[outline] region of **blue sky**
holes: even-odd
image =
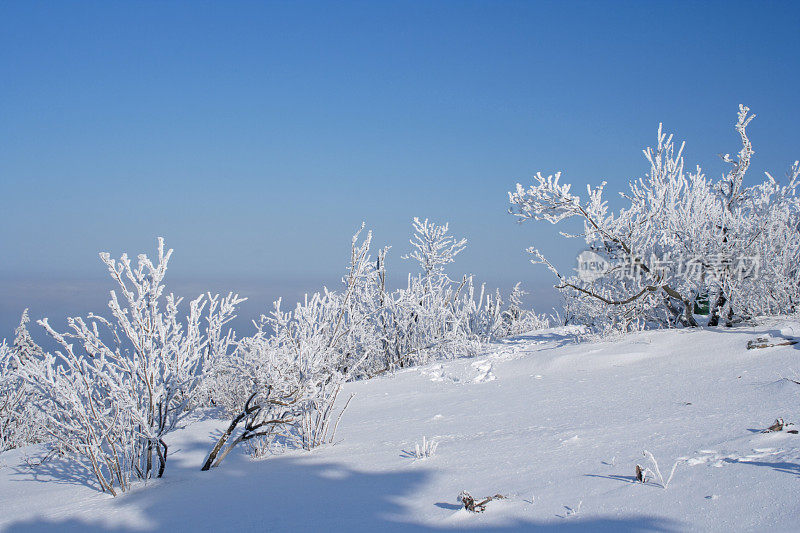
[[[538,171],[560,171],[579,188],[606,179],[612,193],[645,170],[640,149],[654,141],[658,122],[687,141],[686,158],[717,175],[723,170],[716,153],[739,150],[732,125],[740,101],[759,114],[750,129],[756,152],[753,177],[768,169],[780,176],[800,154],[800,30],[800,4],[789,2],[152,2],[0,2],[0,193],[3,223],[0,234],[0,338],[30,296],[38,313],[84,311],[75,292],[71,298],[49,289],[67,280],[104,279],[97,251],[153,252],[157,234],[176,250],[170,275],[186,286],[252,291],[258,310],[283,289],[288,296],[337,280],[345,263],[349,236],[363,219],[375,231],[377,244],[391,244],[397,275],[411,268],[403,260],[413,215],[450,222],[453,232],[471,241],[454,268],[505,287],[520,279],[532,290],[543,311],[552,304],[549,273],[528,263],[523,250],[532,243],[567,265],[578,248],[562,245],[548,224],[518,226],[507,213],[506,191]]]

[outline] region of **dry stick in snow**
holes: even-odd
[[[496,494],[493,496],[486,497],[480,501],[476,502],[474,498],[466,491],[462,491],[457,498],[463,503],[465,509],[471,512],[479,513],[484,511],[488,502],[498,499],[505,499],[506,497],[501,494]]]
[[[271,399],[272,387],[268,387],[265,399],[257,404],[251,404],[259,392],[253,393],[247,400],[243,409],[231,422],[228,427],[211,450],[201,470],[206,472],[213,466],[218,466],[236,445],[246,440],[267,434],[268,430],[257,431],[263,427],[270,427],[290,423],[294,421],[286,411],[280,417],[259,421],[258,418],[264,407],[273,405],[283,407],[288,407],[298,402],[296,391],[280,399]],[[243,433],[232,442],[222,451],[226,443],[243,419],[245,423]]]

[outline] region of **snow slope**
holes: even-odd
[[[746,350],[747,341],[759,336],[800,336],[800,324],[770,319],[758,327],[647,332],[599,342],[576,344],[567,329],[551,330],[498,343],[482,357],[430,365],[347,386],[345,393],[357,393],[340,425],[336,443],[310,452],[286,451],[255,462],[240,451],[210,473],[198,469],[224,420],[200,420],[171,436],[167,477],[116,498],[95,491],[83,472],[55,459],[33,469],[27,465],[42,452],[35,447],[0,454],[0,530],[13,532],[46,530],[181,531],[400,531],[458,529],[510,530],[715,531],[797,530],[800,516],[800,435],[759,432],[778,417],[796,421],[800,386],[788,379],[800,375],[800,345]],[[633,482],[635,463],[650,466],[641,451],[652,451],[665,478],[678,458],[682,457],[669,488]],[[482,515],[463,511],[455,498],[464,489],[478,497],[500,493],[508,498],[490,502]],[[423,436],[440,442],[434,457],[419,460],[408,456]]]

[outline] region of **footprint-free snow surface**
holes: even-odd
[[[715,531],[796,530],[800,527],[800,435],[784,431],[761,433],[778,418],[800,423],[800,345],[747,350],[747,341],[766,336],[783,339],[800,336],[800,324],[772,319],[754,327],[646,332],[597,342],[576,343],[569,329],[556,329],[515,338],[493,345],[480,357],[433,364],[347,385],[339,401],[355,393],[333,443],[311,452],[289,450],[254,461],[241,450],[211,472],[199,472],[200,463],[226,421],[205,418],[171,435],[166,477],[115,498],[98,492],[84,471],[56,458],[34,467],[43,450],[36,447],[0,453],[0,529],[6,531],[403,531],[465,529],[498,530]],[[501,493],[506,498],[490,501],[482,514],[467,512],[456,498],[463,489],[477,498]],[[439,443],[433,456],[416,460],[414,446],[425,438]],[[644,484],[635,481],[636,464],[653,471]],[[643,450],[656,458],[663,481]]]

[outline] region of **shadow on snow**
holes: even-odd
[[[81,502],[83,517],[37,519],[7,524],[5,531],[14,533],[48,531],[114,532],[155,531],[321,531],[440,531],[450,529],[492,531],[643,531],[666,532],[681,530],[682,524],[669,519],[647,516],[620,518],[571,516],[560,520],[544,522],[508,517],[501,525],[483,524],[482,515],[459,516],[457,523],[449,520],[454,513],[464,513],[457,502],[430,501],[430,507],[439,509],[441,515],[431,518],[441,523],[435,525],[415,523],[414,511],[407,504],[427,483],[432,473],[419,469],[404,471],[374,472],[359,471],[335,462],[324,462],[313,453],[291,453],[253,462],[241,454],[230,457],[221,467],[200,473],[197,458],[208,446],[208,441],[198,437],[194,442],[181,442],[182,454],[175,457],[168,468],[164,479],[151,482],[147,488],[138,485],[131,491],[116,498],[100,494]],[[48,468],[35,474],[24,468],[16,472],[20,479],[45,482],[66,475],[63,482],[88,484],[61,462],[53,460],[39,467]]]

